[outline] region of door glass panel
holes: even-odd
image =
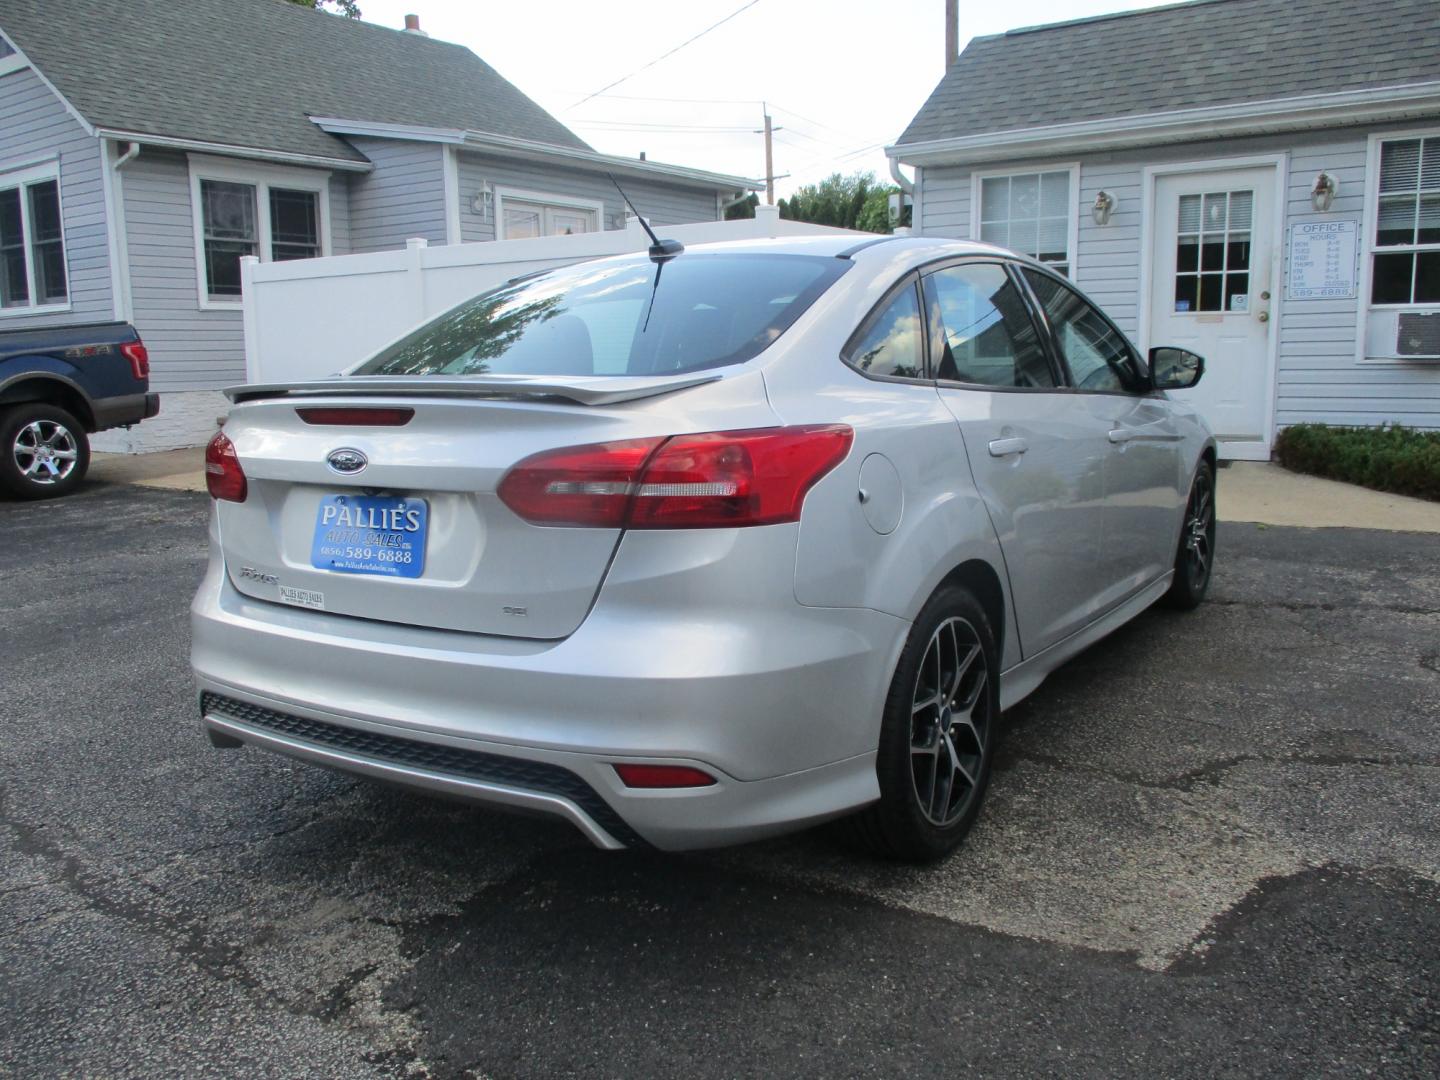
[[[1026,268],[1023,272],[1045,311],[1054,339],[1070,372],[1074,386],[1088,390],[1137,392],[1145,389],[1147,380],[1138,358],[1123,335],[1085,299],[1049,275]]]
[[[899,293],[845,357],[847,363],[866,374],[904,378],[920,378],[923,374],[923,354],[920,309],[913,284]]]
[[[1001,387],[1043,388],[1056,386],[1054,376],[1022,296],[999,264],[971,264],[942,269],[926,278],[927,302],[933,305],[932,355],[938,357],[937,374],[941,380]]]
[[[1173,310],[1177,313],[1215,312],[1243,312],[1249,310],[1250,231],[1253,223],[1254,194],[1249,190],[1180,195],[1177,216],[1176,266]]]

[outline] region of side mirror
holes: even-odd
[[[1196,385],[1204,374],[1205,364],[1203,357],[1184,349],[1173,347],[1159,346],[1149,350],[1149,364],[1152,386],[1159,390],[1177,390],[1188,389]]]

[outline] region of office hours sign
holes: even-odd
[[[1358,223],[1354,220],[1298,222],[1291,225],[1289,240],[1289,269],[1287,299],[1294,300],[1337,298],[1354,298],[1357,294]]]

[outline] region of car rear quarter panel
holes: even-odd
[[[1014,626],[1004,562],[988,512],[974,485],[959,428],[932,385],[867,379],[839,359],[846,340],[874,304],[906,270],[898,263],[875,279],[862,275],[812,319],[771,357],[764,370],[771,404],[784,424],[847,423],[855,430],[855,443],[848,457],[807,495],[796,547],[795,598],[807,606],[868,608],[912,621],[946,576],[966,562],[979,559],[993,570],[1004,592],[1004,626]],[[867,456],[882,454],[898,473],[901,504],[898,524],[888,533],[878,532],[866,518],[860,475]],[[1002,663],[1005,667],[1020,660],[1013,634],[1004,634]],[[867,489],[870,499],[884,494]]]

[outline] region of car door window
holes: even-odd
[[[866,375],[919,379],[924,375],[923,344],[919,303],[913,283],[897,293],[889,303],[863,327],[860,337],[847,349],[844,358],[849,365]]]
[[[1147,380],[1136,355],[1122,333],[1081,296],[1048,274],[1025,268],[1023,272],[1047,316],[1054,340],[1077,388],[1096,391],[1139,392],[1147,388]]]
[[[1022,294],[1014,285],[1002,265],[995,263],[970,263],[944,268],[926,276],[925,285],[930,314],[932,355],[938,358],[937,375],[940,380],[1009,388],[1053,388],[1057,383]]]

